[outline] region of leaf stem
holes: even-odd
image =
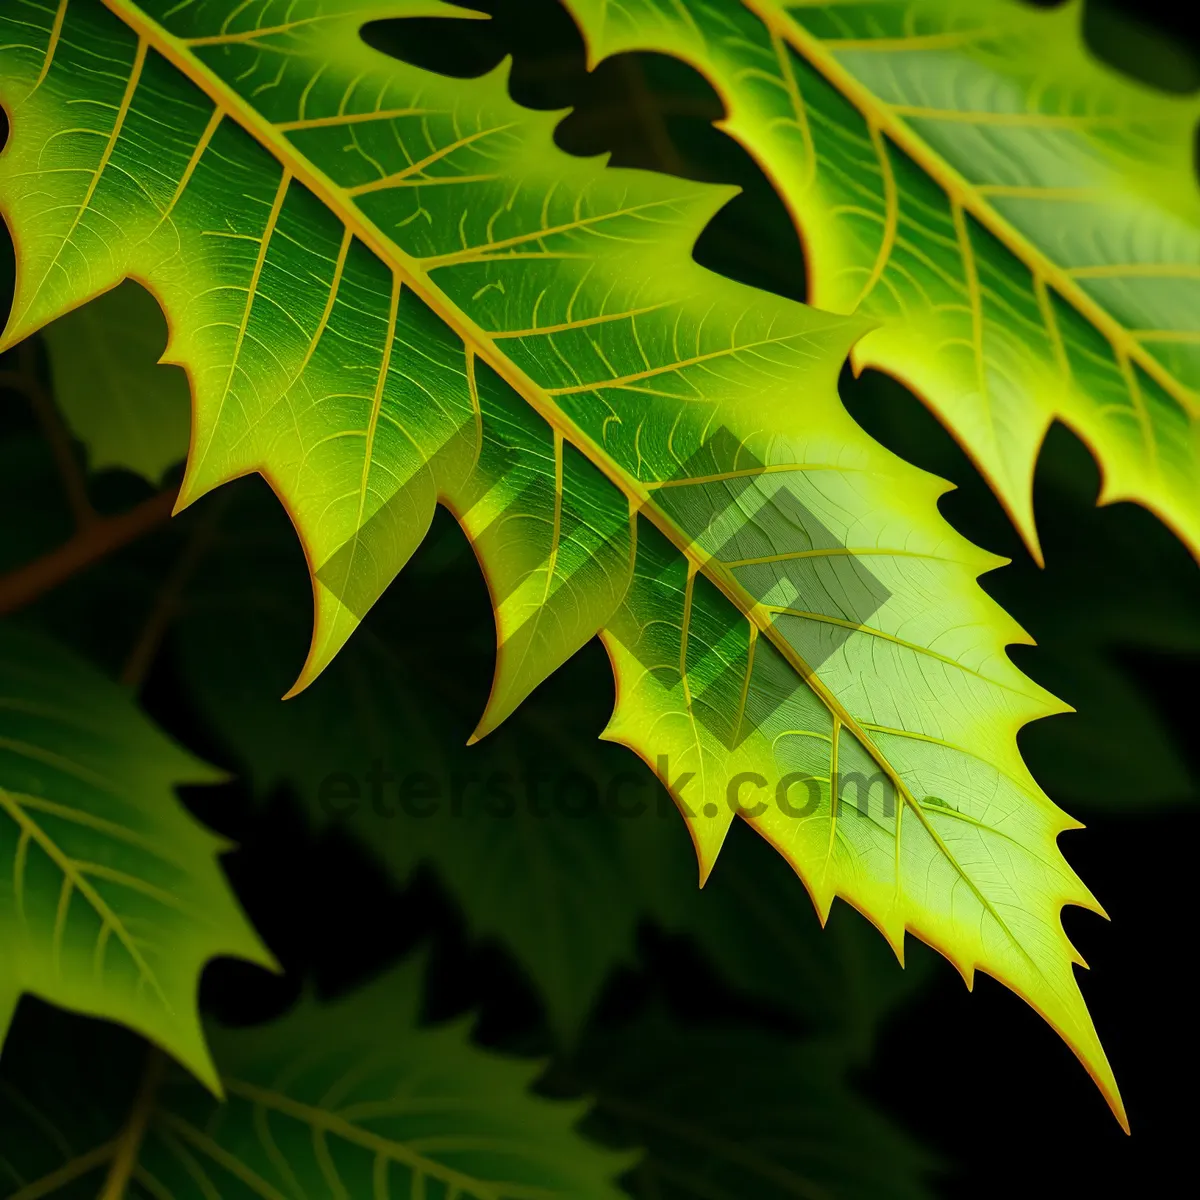
[[[149,498],[128,511],[116,516],[96,515],[62,545],[28,564],[0,577],[0,616],[13,612],[29,604],[82,570],[165,522],[170,517],[178,492],[172,487]]]
[[[661,102],[651,89],[639,62],[631,55],[623,55],[618,60],[629,95],[632,109],[640,124],[646,144],[660,169],[676,176],[689,178],[688,167],[671,138],[663,113]]]
[[[126,661],[120,675],[120,682],[135,691],[139,690],[179,609],[185,588],[215,538],[219,515],[228,507],[228,494],[222,493],[203,520],[197,524],[178,559],[159,589],[141,632]]]
[[[108,1175],[98,1200],[122,1200],[126,1195],[129,1182],[137,1165],[137,1159],[154,1107],[157,1095],[167,1064],[167,1058],[156,1046],[150,1046],[141,1082],[126,1125],[119,1137]]]
[[[27,340],[16,349],[18,370],[0,373],[0,383],[22,393],[30,403],[52,453],[76,527],[82,530],[99,519],[87,493],[85,474],[81,468],[71,437],[52,398],[37,376],[34,344]]]

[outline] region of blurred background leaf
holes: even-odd
[[[781,1200],[792,1197],[837,1197],[841,1200],[919,1200],[932,1195],[928,1181],[936,1162],[846,1087],[839,1059],[821,1044],[786,1044],[752,1029],[683,1029],[660,1014],[651,1014],[630,1029],[590,1044],[576,1066],[597,1104],[589,1129],[645,1146],[645,1156],[630,1176],[630,1192],[647,1200],[684,1200],[695,1197],[752,1197],[756,1200]]]
[[[167,345],[167,323],[155,298],[138,283],[127,281],[49,325],[43,335],[48,352],[54,396],[71,431],[86,447],[89,468],[125,467],[156,483],[186,456],[190,426],[190,388],[182,368],[157,364]]]
[[[0,624],[0,859],[11,865],[0,885],[0,1046],[5,1042],[16,1003],[27,992],[80,1012],[124,1023],[161,1046],[211,1088],[217,1085],[196,1006],[199,975],[210,958],[229,954],[269,968],[273,962],[242,913],[217,862],[224,842],[194,819],[172,794],[178,785],[218,782],[222,774],[172,741],[138,709],[129,693],[59,646],[16,624]]]
[[[421,1027],[421,963],[409,961],[332,1004],[307,998],[269,1026],[210,1030],[225,1096],[219,1101],[153,1051],[140,1051],[132,1039],[44,1011],[30,1013],[29,1027],[38,1033],[5,1060],[0,1080],[0,1126],[7,1134],[0,1169],[13,1200],[59,1197],[142,1195],[231,1200],[271,1197],[390,1195],[465,1197],[509,1200],[536,1195],[615,1200],[621,1193],[613,1182],[638,1155],[604,1150],[576,1132],[589,1105],[531,1094],[540,1066],[471,1045],[467,1022]]]

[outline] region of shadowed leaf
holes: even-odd
[[[6,1034],[14,1005],[24,992],[81,1012],[125,1023],[173,1054],[211,1088],[218,1085],[196,1012],[199,975],[207,961],[222,954],[269,966],[272,960],[246,921],[218,867],[216,857],[225,846],[185,811],[172,792],[177,784],[219,781],[221,774],[173,744],[139,712],[128,693],[58,648],[24,630],[0,627],[0,860],[7,864],[0,880],[0,1037]]]

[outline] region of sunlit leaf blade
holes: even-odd
[[[921,636],[921,623],[937,620],[932,611],[919,612],[918,596],[958,594],[946,581],[962,564],[930,552],[917,573],[899,556],[885,577],[894,591],[870,627],[857,627],[828,656],[807,690],[797,688],[787,660],[772,643],[731,620],[723,596],[648,532],[639,538],[638,573],[622,611],[603,634],[619,679],[617,709],[605,736],[626,743],[650,763],[667,740],[678,747],[670,762],[670,782],[694,816],[691,825],[703,865],[712,860],[712,825],[735,806],[795,866],[823,917],[836,896],[843,896],[875,922],[899,954],[910,929],[951,959],[971,985],[976,966],[998,976],[1042,1012],[1088,1064],[1097,1046],[1090,1020],[1078,1005],[1072,965],[1080,960],[1056,918],[1063,902],[1097,905],[1063,859],[1044,854],[1060,832],[1077,824],[1050,803],[1027,772],[1011,738],[1039,697],[1037,689],[978,635],[990,625],[982,592],[946,627],[924,634],[947,652],[925,649],[902,635]],[[732,753],[685,696],[698,694],[732,721],[759,697],[753,732]],[[829,615],[782,612],[802,656],[828,635]],[[885,661],[908,685],[903,694],[862,684]],[[1088,1067],[1107,1092],[1106,1067]],[[678,682],[681,661],[692,682]],[[830,813],[831,780],[839,802]],[[1011,721],[1003,738],[995,728]]]
[[[405,965],[336,1003],[307,1000],[274,1024],[248,1029],[210,1031],[226,1101],[218,1101],[153,1053],[139,1081],[132,1046],[83,1039],[78,1030],[64,1029],[49,1049],[39,1040],[39,1058],[17,1053],[0,1078],[0,1124],[6,1149],[0,1170],[17,1181],[10,1198],[97,1196],[110,1200],[147,1196],[194,1200],[307,1200],[312,1197],[457,1197],[468,1200],[614,1200],[621,1195],[612,1182],[637,1156],[600,1149],[574,1130],[588,1106],[531,1094],[540,1066],[477,1048],[463,1024],[421,1028],[418,970]]]
[[[746,147],[778,189],[805,241],[811,302],[836,312],[859,311],[881,322],[853,351],[855,368],[878,367],[912,386],[951,429],[992,484],[1032,549],[1037,547],[1032,504],[1032,468],[1049,423],[1062,419],[1090,445],[1105,473],[1102,500],[1133,499],[1154,510],[1200,554],[1200,440],[1196,420],[1200,391],[1200,200],[1192,150],[1200,101],[1160,93],[1101,65],[1083,44],[1080,1],[1046,10],[1005,0],[565,0],[585,31],[593,61],[634,48],[671,53],[696,66],[717,89],[728,113],[721,126]]]
[[[89,468],[126,467],[156,484],[170,467],[184,460],[187,450],[190,398],[186,377],[176,368],[159,368],[156,362],[166,345],[167,331],[158,305],[145,290],[129,282],[53,322],[45,331],[55,398],[72,432],[86,445]]]
[[[227,954],[270,966],[271,959],[244,918],[216,862],[224,843],[191,818],[172,793],[177,784],[212,782],[222,776],[167,739],[142,716],[127,693],[52,644],[23,631],[0,629],[0,862],[0,1038],[5,1034],[17,999],[26,992],[71,1009],[125,1023],[167,1050],[212,1088],[218,1085],[196,1012],[199,975],[209,958]]]
[[[1093,1074],[1120,1116],[1116,1087],[1072,974],[1076,956],[1060,928],[1063,903],[1097,907],[1053,844],[1070,822],[1025,772],[1014,739],[1022,723],[1062,708],[1010,664],[1004,646],[1025,636],[978,587],[975,576],[998,562],[957,536],[936,512],[942,484],[897,460],[852,423],[835,394],[838,369],[866,322],[820,312],[723,280],[695,264],[690,248],[727,191],[569,157],[552,144],[553,115],[521,109],[508,96],[502,71],[466,84],[398,63],[364,46],[357,33],[366,18],[446,12],[416,0],[315,4],[304,18],[274,26],[256,5],[23,0],[0,17],[0,67],[14,132],[0,168],[0,199],[19,251],[19,275],[9,343],[128,275],[151,285],[172,325],[166,360],[188,366],[195,412],[184,501],[251,470],[266,476],[295,522],[313,572],[317,619],[300,689],[326,666],[423,537],[439,500],[460,518],[483,565],[496,611],[499,651],[495,686],[477,733],[485,733],[599,630],[618,669],[618,706],[607,736],[631,745],[672,783],[707,876],[735,813],[730,788],[747,771],[764,779],[769,796],[805,772],[813,808],[744,813],[795,865],[824,915],[837,894],[867,911],[898,951],[907,929],[938,946],[969,979],[977,966],[994,973],[1046,1014]],[[858,773],[891,797],[888,820],[851,822],[829,812],[830,782]],[[83,96],[94,122],[81,127],[73,102]]]

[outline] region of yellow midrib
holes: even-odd
[[[691,541],[651,500],[650,492],[643,483],[627,473],[553,403],[546,391],[499,351],[491,337],[433,284],[420,264],[402,251],[365,216],[338,185],[297,151],[289,141],[189,50],[182,40],[171,35],[129,0],[101,0],[106,7],[207,94],[211,101],[234,119],[278,160],[285,170],[322,200],[379,258],[404,275],[406,284],[471,348],[558,433],[572,442],[627,498],[635,509],[645,514],[689,562],[702,571],[774,645],[843,725],[854,733],[908,803],[919,807],[896,771],[858,723],[784,637],[776,631],[770,613],[711,556]]]
[[[780,13],[774,0],[741,0],[745,7],[773,34],[787,41],[874,126],[884,132],[942,188],[944,192],[1005,245],[1030,271],[1034,278],[1051,286],[1103,334],[1119,357],[1123,354],[1144,370],[1193,418],[1200,412],[1198,397],[1159,363],[1126,328],[1084,290],[1067,271],[1049,257],[985,200],[979,189],[928,145],[892,107],[879,99],[873,91],[839,63],[822,41],[789,15]]]

